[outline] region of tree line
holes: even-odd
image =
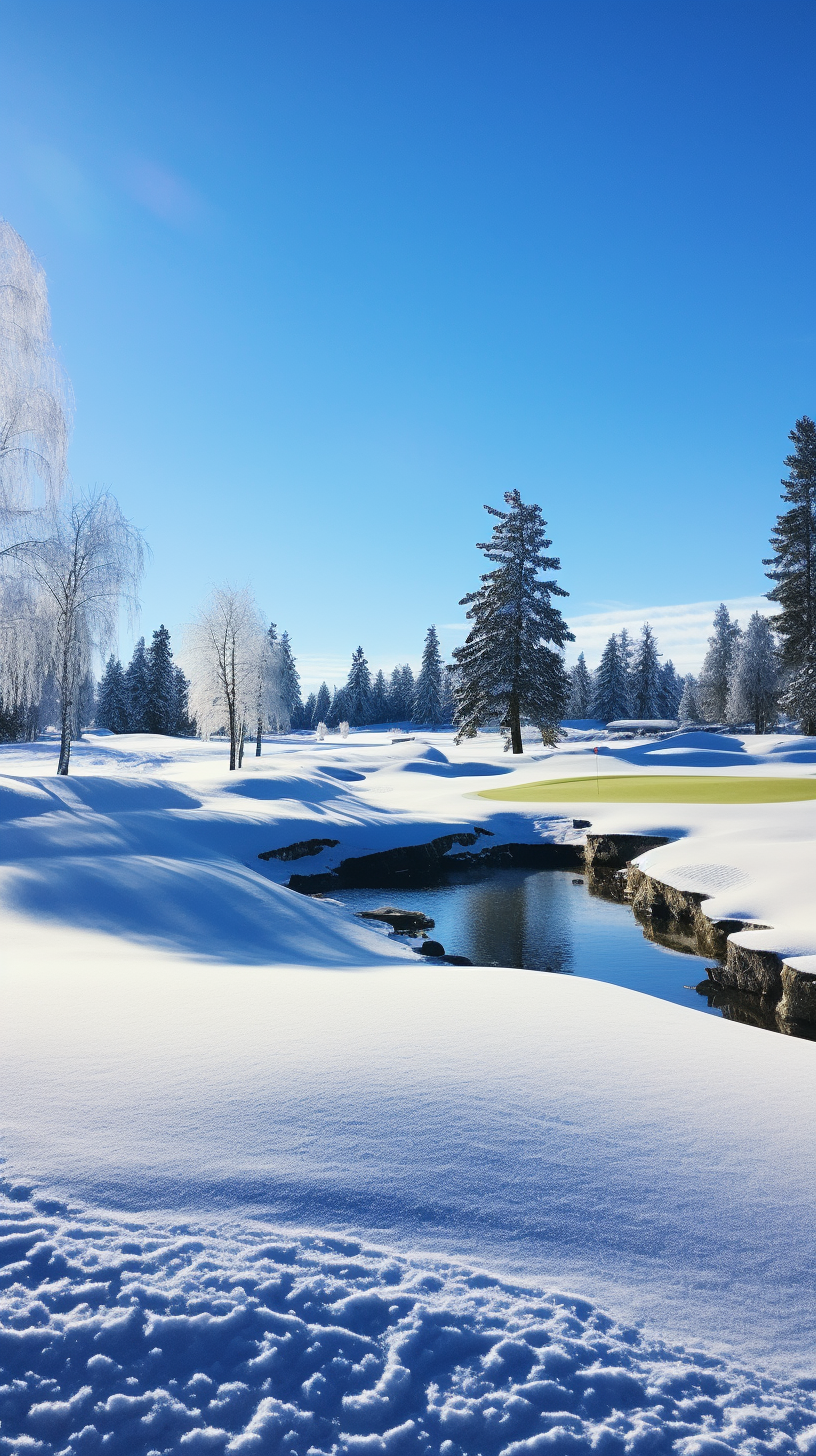
[[[491,538],[478,544],[490,564],[477,589],[460,599],[471,625],[451,664],[443,665],[435,627],[429,627],[417,679],[406,663],[372,677],[362,646],[353,653],[347,682],[330,694],[325,682],[304,704],[289,635],[263,620],[250,591],[218,587],[185,631],[177,664],[165,626],[158,627],[149,646],[141,638],[126,669],[110,651],[123,605],[134,617],[147,546],[109,491],[74,491],[67,476],[67,450],[73,406],[71,390],[53,349],[44,272],[14,228],[0,221],[0,738],[33,739],[41,728],[56,722],[60,733],[59,774],[68,773],[71,742],[92,719],[116,732],[227,733],[230,740],[230,768],[241,764],[246,741],[253,738],[259,755],[264,731],[399,722],[456,725],[458,742],[484,728],[499,728],[512,752],[522,752],[522,727],[535,726],[545,742],[556,742],[563,717],[676,718],[689,722],[737,724],[752,720],[758,731],[768,730],[784,711],[808,734],[816,734],[816,424],[804,415],[792,430],[782,502],[765,564],[777,613],[771,620],[755,612],[743,632],[721,605],[699,677],[679,678],[671,662],[663,663],[648,622],[636,643],[623,631],[609,638],[596,671],[589,672],[583,653],[569,674],[564,663],[564,646],[574,639],[556,602],[568,594],[555,578],[561,563],[552,555],[540,506],[523,502],[517,489],[504,494],[505,510],[485,506],[494,521]],[[92,664],[100,657],[107,664],[95,696]]]

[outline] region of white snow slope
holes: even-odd
[[[593,981],[495,969],[434,967],[337,908],[280,888],[293,870],[309,873],[344,857],[482,824],[503,839],[571,838],[574,806],[507,805],[468,797],[488,783],[587,771],[587,744],[533,754],[516,770],[491,738],[455,750],[444,733],[392,748],[384,734],[318,744],[289,739],[229,776],[222,745],[96,736],[77,749],[70,779],[56,780],[54,745],[0,749],[0,875],[2,1120],[5,1181],[0,1207],[0,1451],[149,1453],[206,1450],[274,1452],[681,1452],[816,1452],[816,1270],[814,1266],[816,1048]],[[717,908],[775,927],[752,934],[803,957],[816,955],[816,917],[801,888],[812,841],[812,803],[725,808],[604,805],[592,825],[670,832],[679,840],[650,856],[674,882],[718,890]],[[727,772],[813,772],[814,744],[789,739],[737,740]],[[311,837],[338,838],[339,846],[294,863],[258,862],[257,853]],[[672,771],[700,771],[711,745],[676,742]],[[654,746],[615,744],[647,765]]]

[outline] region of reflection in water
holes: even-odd
[[[643,938],[657,934],[653,927],[640,925],[626,904],[617,899],[619,880],[606,886],[594,880],[591,895],[585,878],[574,871],[504,868],[452,876],[447,883],[404,889],[358,889],[341,891],[339,898],[352,910],[370,909],[387,904],[424,911],[436,921],[432,936],[442,942],[448,953],[467,956],[474,964],[505,966],[578,975],[610,982],[717,1015],[721,1012],[693,989],[704,977],[706,962],[682,934],[670,935],[671,945]]]
[[[448,953],[466,956],[475,964],[504,966],[577,975],[616,984],[707,1013],[766,1029],[816,1040],[816,1028],[778,1022],[773,1004],[759,997],[714,986],[705,975],[712,958],[699,955],[693,929],[675,921],[659,921],[647,916],[635,916],[623,897],[623,877],[614,873],[581,875],[574,871],[501,868],[451,876],[447,883],[396,891],[392,889],[357,889],[340,892],[343,903],[353,910],[371,909],[386,904],[423,911],[436,921],[431,936],[441,941]]]

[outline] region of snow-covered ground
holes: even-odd
[[[533,748],[518,769],[490,736],[456,748],[446,733],[392,746],[389,734],[361,733],[346,741],[282,740],[230,776],[223,744],[92,736],[74,750],[71,778],[57,780],[54,744],[0,749],[0,903],[4,1168],[0,1450],[153,1452],[198,1450],[398,1452],[669,1451],[696,1453],[816,1450],[816,1263],[814,1259],[816,1046],[712,1018],[599,982],[505,970],[432,966],[331,903],[308,900],[282,888],[291,871],[316,872],[351,856],[481,825],[503,840],[573,839],[576,810],[474,798],[484,786],[593,771],[592,742]],[[589,805],[593,827],[673,834],[679,841],[649,854],[650,870],[686,888],[717,891],[716,912],[773,926],[748,941],[816,959],[816,911],[812,908],[813,802],[743,806]],[[603,769],[813,774],[816,745],[800,738],[713,740],[604,743]],[[297,862],[258,861],[259,853],[311,837],[338,839],[338,846]]]

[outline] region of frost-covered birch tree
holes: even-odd
[[[255,755],[261,757],[263,732],[266,727],[281,733],[287,731],[290,724],[290,714],[287,698],[286,667],[286,653],[283,638],[288,639],[286,633],[278,640],[273,623],[257,644],[254,712],[255,716],[256,742]],[[239,752],[239,767],[242,758]]]
[[[22,544],[43,534],[33,517],[45,507],[53,506],[63,490],[66,476],[68,443],[73,402],[70,385],[52,347],[45,273],[21,237],[7,222],[0,220],[0,532],[0,552],[13,555]]]
[[[225,585],[214,589],[198,616],[185,630],[182,662],[190,681],[190,706],[202,736],[207,737],[220,730],[226,730],[230,740],[230,771],[239,766],[247,724],[253,721],[258,707],[259,658],[265,649],[266,634],[261,616],[250,591]]]
[[[79,495],[53,515],[49,534],[42,540],[30,541],[20,548],[19,559],[42,592],[43,606],[51,625],[53,665],[59,699],[61,739],[58,774],[68,775],[71,737],[78,694],[90,671],[93,648],[103,653],[116,634],[121,601],[133,612],[137,607],[138,588],[144,565],[145,545],[139,532],[124,516],[115,498],[106,492]]]

